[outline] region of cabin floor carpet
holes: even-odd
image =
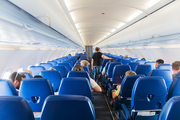
[[[94,96],[93,102],[95,110],[96,120],[113,120],[112,116],[111,115],[110,111],[106,102],[106,100],[104,96],[104,94],[100,93],[93,93],[93,98]]]

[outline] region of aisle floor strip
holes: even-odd
[[[115,120],[111,110],[108,102],[105,95],[104,96],[104,97],[108,106],[110,112],[113,119],[114,120]]]

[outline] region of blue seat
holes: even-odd
[[[147,64],[151,65],[153,71],[154,68],[155,70],[156,68],[156,62],[154,61],[148,61],[143,64]]]
[[[135,61],[141,63],[139,64],[143,64],[147,61],[145,60],[139,60]]]
[[[119,63],[123,62],[121,61],[125,59],[117,59],[116,62],[121,62]]]
[[[80,95],[88,97],[92,102],[92,95],[91,86],[89,80],[86,78],[74,77],[74,78],[72,77],[70,78],[65,78],[61,80],[63,81],[61,81],[58,93],[60,95]]]
[[[57,61],[47,61],[47,63],[51,63],[54,67],[55,66],[58,64]]]
[[[72,69],[74,65],[72,61],[68,60],[67,60],[62,63],[69,63]]]
[[[141,116],[134,114],[140,111],[161,111],[161,110],[164,105],[166,100],[167,90],[165,82],[163,78],[161,77],[155,76],[151,76],[153,77],[146,77],[138,78],[134,84],[131,97],[131,108],[132,116],[133,120],[138,120],[152,118],[152,120],[157,120],[158,116],[158,114],[157,114],[153,116]],[[130,114],[127,108],[123,103],[122,106],[123,111],[122,109],[121,111],[122,119],[124,120],[127,118],[130,120]]]
[[[78,60],[75,64],[79,64],[80,66],[80,62],[82,61]]]
[[[133,57],[125,57],[127,58],[123,58],[126,60],[129,60]]]
[[[166,83],[168,90],[170,86],[172,81],[172,75],[170,70],[166,69],[154,69],[156,70],[152,70],[149,74],[149,76],[158,76],[163,77]]]
[[[88,73],[85,71],[70,71],[67,76],[67,78],[74,77],[84,77],[88,79],[90,82],[90,77]]]
[[[8,80],[2,79],[0,79],[0,96],[17,96],[16,90],[12,82]]]
[[[172,71],[172,66],[169,64],[159,64],[157,67],[157,69],[168,69],[172,72],[170,73],[174,73]]]
[[[109,65],[111,62],[107,62],[105,66],[105,74],[106,76],[107,72]]]
[[[128,65],[116,65],[113,70],[112,77],[112,83],[115,84],[121,84],[122,80],[124,76],[127,71],[131,70],[130,66]]]
[[[3,120],[34,120],[34,116],[32,110],[27,101],[23,98],[16,96],[0,96],[0,119]]]
[[[131,98],[132,91],[134,84],[138,78],[143,77],[145,76],[143,75],[130,75],[125,77],[124,78],[121,84],[120,95],[120,97],[121,95],[120,100],[121,105],[123,103],[124,104],[129,108],[131,104],[131,99],[128,98]]]
[[[89,73],[90,73],[89,68],[85,66],[83,66],[84,71],[88,72]]]
[[[131,62],[127,64],[131,67],[132,72],[133,71],[134,71],[137,65],[141,64],[137,62]]]
[[[42,66],[47,70],[53,66],[51,63],[41,63],[38,65]]]
[[[102,70],[104,68],[106,64],[110,59],[103,59],[102,64]]]
[[[171,98],[164,106],[159,116],[159,119],[157,120],[180,120],[180,115],[178,111],[179,111],[180,105],[180,96],[176,96],[176,97]]]
[[[123,60],[120,62],[124,65],[126,65],[132,61],[128,60]]]
[[[46,71],[41,71],[41,73],[42,77],[48,79],[51,83],[53,87],[55,93],[56,92],[57,92],[59,88],[60,82],[62,79],[61,73],[59,71],[55,70],[44,70]]]
[[[20,72],[23,73],[26,77],[26,79],[33,78],[33,77],[30,73],[26,72]]]
[[[31,66],[30,65],[29,70],[31,70],[33,76],[40,75],[41,71],[46,69],[42,66]]]
[[[177,77],[177,78],[173,80],[169,88],[168,94],[167,97],[167,101],[172,97],[176,96],[180,96],[180,89],[179,91],[180,85],[180,77]]]
[[[71,71],[71,65],[68,63],[59,63],[58,66],[66,66],[66,68],[68,72]]]
[[[134,72],[135,70],[136,74],[142,74],[146,76],[148,76],[148,75],[152,69],[151,66],[152,65],[139,65],[135,68]]]
[[[92,104],[91,100],[84,96],[72,95],[61,95],[57,96],[50,96],[45,100],[42,112],[41,119],[42,120],[77,120],[95,120],[95,115],[94,108]]]
[[[53,95],[54,93],[52,86],[49,80],[48,80],[44,78],[30,78],[32,79],[27,79],[22,81],[21,84],[21,86],[19,92],[19,96],[20,96],[26,99],[29,104],[31,107],[34,113],[35,112],[41,112],[42,108],[42,106],[46,97],[50,95]]]
[[[68,72],[65,66],[53,66],[52,68],[56,69],[57,70],[61,73],[62,78],[66,78],[68,73]]]
[[[131,62],[135,62],[139,59],[137,58],[131,58],[131,60],[130,58]]]
[[[108,78],[112,78],[112,76],[113,70],[116,65],[123,65],[121,63],[117,62],[112,62],[114,63],[109,63],[108,69],[107,70],[107,74]]]

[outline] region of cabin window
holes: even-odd
[[[10,73],[12,72],[8,71],[4,73],[2,78],[5,79],[9,79],[9,76],[12,74]]]
[[[39,63],[36,63],[35,66],[39,66]]]
[[[23,72],[23,67],[22,67],[18,69],[17,72]]]

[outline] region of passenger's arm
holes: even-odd
[[[93,66],[94,60],[92,57],[91,64],[91,68],[93,71]]]
[[[90,78],[90,80],[91,88],[96,92],[102,92],[102,90],[100,86],[95,82],[96,81]]]
[[[112,98],[114,99],[118,97],[118,96],[115,95],[116,90],[112,90]]]
[[[111,58],[106,56],[102,54],[101,58],[102,57],[104,59],[111,59]]]

